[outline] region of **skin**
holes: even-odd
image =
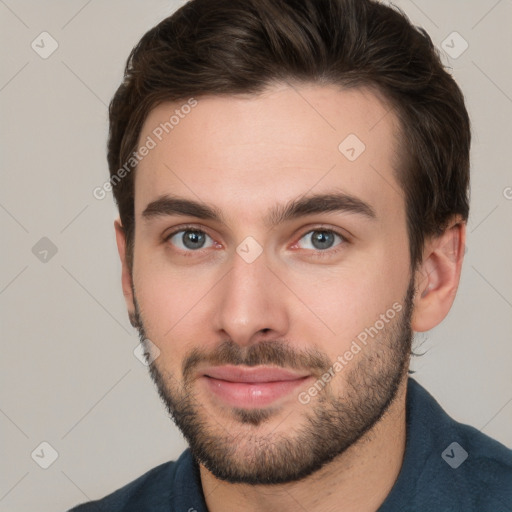
[[[183,390],[182,363],[194,348],[212,353],[227,338],[244,351],[261,342],[286,340],[297,354],[314,349],[333,362],[365,328],[373,325],[395,302],[402,303],[412,279],[415,290],[410,328],[423,332],[440,323],[450,309],[459,283],[465,237],[465,224],[455,217],[441,236],[426,241],[422,262],[412,274],[409,255],[404,198],[394,174],[399,123],[384,101],[368,89],[339,90],[331,86],[279,84],[256,96],[200,97],[197,106],[138,165],[135,180],[135,246],[132,272],[127,266],[124,231],[119,220],[114,223],[122,268],[122,284],[129,314],[136,317],[134,291],[145,334],[161,351],[154,364],[169,385]],[[271,486],[223,482],[201,463],[201,479],[208,510],[286,511],[297,510],[297,501],[308,511],[346,510],[351,511],[374,511],[383,502],[399,474],[405,447],[405,397],[407,374],[404,370],[393,402],[369,431],[321,469],[300,480]],[[320,398],[314,396],[309,407],[298,402],[296,394],[309,388],[311,381],[278,403],[264,423],[242,423],[233,410],[220,403],[196,380],[191,388],[211,431],[236,437],[236,453],[241,462],[255,455],[256,447],[246,439],[267,439],[268,435],[292,438]],[[375,219],[353,212],[323,212],[286,221],[270,228],[265,222],[268,210],[311,193],[330,193],[335,190],[355,196],[371,206]],[[207,203],[222,212],[222,222],[181,215],[142,217],[148,204],[166,194]],[[209,246],[198,252],[188,251],[165,237],[185,224],[207,232]],[[318,228],[335,230],[345,237],[320,255],[306,234]],[[140,142],[175,111],[177,104],[163,103],[151,111],[141,131]],[[350,368],[356,368],[356,359],[334,377],[326,391],[333,397],[345,397],[350,387]],[[367,148],[353,163],[338,151],[338,146],[349,134],[356,134]],[[235,250],[250,235],[264,250],[252,263],[247,263]]]

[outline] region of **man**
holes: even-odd
[[[370,0],[192,0],[142,38],[129,57],[124,80],[111,102],[108,157],[112,186],[121,216],[114,224],[122,267],[122,285],[132,325],[138,329],[158,392],[190,446],[177,461],[163,464],[101,500],[74,508],[79,511],[319,511],[496,511],[512,509],[512,452],[474,428],[456,423],[408,373],[413,333],[429,330],[441,322],[453,304],[462,266],[468,205],[470,127],[462,93],[443,66],[427,34],[414,28],[399,11]]]

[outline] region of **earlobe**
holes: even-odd
[[[127,262],[126,245],[126,234],[119,218],[114,221],[114,225],[116,236],[116,241],[119,255],[122,267],[122,276],[121,276],[123,295],[124,295],[130,321],[131,325],[135,327],[134,321],[135,317],[135,312],[133,292],[133,283],[131,270]]]
[[[423,260],[416,272],[415,279],[416,292],[412,322],[412,329],[417,332],[422,332],[431,329],[440,323],[447,315],[453,303],[458,287],[465,249],[466,225],[459,219],[451,224],[440,236],[428,240],[425,244]]]

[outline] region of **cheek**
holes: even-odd
[[[187,332],[189,338],[193,335],[194,321],[202,301],[206,299],[208,290],[212,286],[206,276],[166,264],[162,258],[155,258],[141,250],[134,264],[134,282],[135,292],[148,338],[157,343],[161,350],[166,350],[166,346],[173,345],[173,350],[182,351],[182,343],[178,344],[173,340],[180,339],[183,330]]]
[[[361,279],[356,279],[343,273],[337,273],[340,275],[333,275],[328,279],[317,279],[312,287],[305,279],[297,283],[297,297],[303,298],[303,302],[313,314],[307,316],[299,303],[297,308],[303,310],[296,313],[296,323],[297,331],[303,332],[309,330],[310,340],[315,342],[320,350],[335,358],[338,354],[343,352],[353,339],[373,316],[372,310],[378,309],[374,295],[370,293],[368,283]]]
[[[196,318],[198,303],[201,298],[200,292],[192,293],[180,277],[148,272],[139,273],[139,277],[135,284],[136,293],[144,325],[146,337],[159,348],[159,356],[155,363],[161,372],[168,372],[180,380],[182,362],[192,349],[202,345],[201,340],[204,336],[204,332],[201,328],[205,324]]]
[[[293,316],[294,334],[300,339],[305,336],[321,350],[334,359],[345,351],[361,332],[370,327],[398,303],[402,305],[403,300],[408,284],[408,264],[406,260],[402,261],[395,255],[394,259],[383,254],[381,258],[376,258],[366,264],[360,261],[357,265],[348,265],[340,269],[334,269],[327,274],[298,274],[293,277],[294,291],[304,304],[298,302]],[[304,305],[311,311],[305,313]]]

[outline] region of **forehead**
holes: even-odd
[[[229,215],[230,209],[237,218],[256,218],[263,215],[267,207],[294,199],[309,192],[324,193],[334,189],[362,198],[377,210],[403,209],[402,192],[394,175],[399,127],[397,119],[386,102],[369,89],[341,90],[332,86],[306,85],[297,86],[277,85],[258,95],[207,96],[196,98],[194,102],[162,103],[150,112],[141,131],[139,146],[152,139],[154,146],[138,165],[135,177],[135,208],[137,217],[148,203],[165,194],[177,195],[214,204]]]

